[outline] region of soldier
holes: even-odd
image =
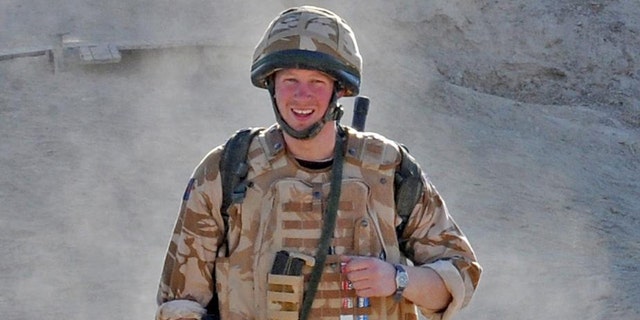
[[[286,10],[272,21],[255,50],[251,72],[252,84],[269,91],[277,123],[257,133],[248,146],[246,176],[242,181],[244,198],[223,210],[223,176],[231,173],[221,171],[220,162],[227,152],[224,145],[213,149],[196,168],[186,190],[168,250],[158,292],[157,320],[217,318],[228,319],[418,319],[420,312],[435,319],[448,319],[469,302],[479,282],[481,269],[467,239],[450,216],[443,200],[429,180],[420,174],[417,203],[411,205],[407,220],[398,214],[395,196],[400,183],[397,172],[410,155],[397,143],[377,134],[360,132],[337,123],[343,113],[338,98],[358,95],[360,85],[362,61],[352,30],[341,17],[323,8],[305,6]]]

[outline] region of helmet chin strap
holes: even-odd
[[[322,129],[327,122],[340,120],[344,112],[342,106],[337,102],[339,89],[338,90],[338,85],[335,85],[329,105],[322,119],[316,122],[306,129],[300,130],[296,130],[286,123],[278,108],[275,96],[275,86],[273,81],[269,81],[267,86],[272,100],[272,106],[274,110],[277,122],[287,134],[296,139],[305,140],[315,137]]]

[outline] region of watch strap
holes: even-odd
[[[406,287],[406,283],[401,283],[399,279],[403,278],[406,280],[408,276],[404,267],[398,264],[394,264],[394,266],[396,270],[396,275],[395,279],[396,285],[396,290],[394,296],[394,300],[399,302],[402,298],[403,293]]]

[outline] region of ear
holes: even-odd
[[[334,86],[337,87],[338,90],[336,90],[336,99],[338,99],[344,97],[347,91],[341,84],[340,82],[336,81],[335,83],[334,81]]]

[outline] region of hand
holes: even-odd
[[[395,276],[396,271],[393,265],[385,261],[372,257],[350,256],[341,256],[342,262],[346,262],[345,270],[347,278],[352,283],[353,287],[356,291],[357,296],[362,297],[385,297],[394,294],[396,289]]]

